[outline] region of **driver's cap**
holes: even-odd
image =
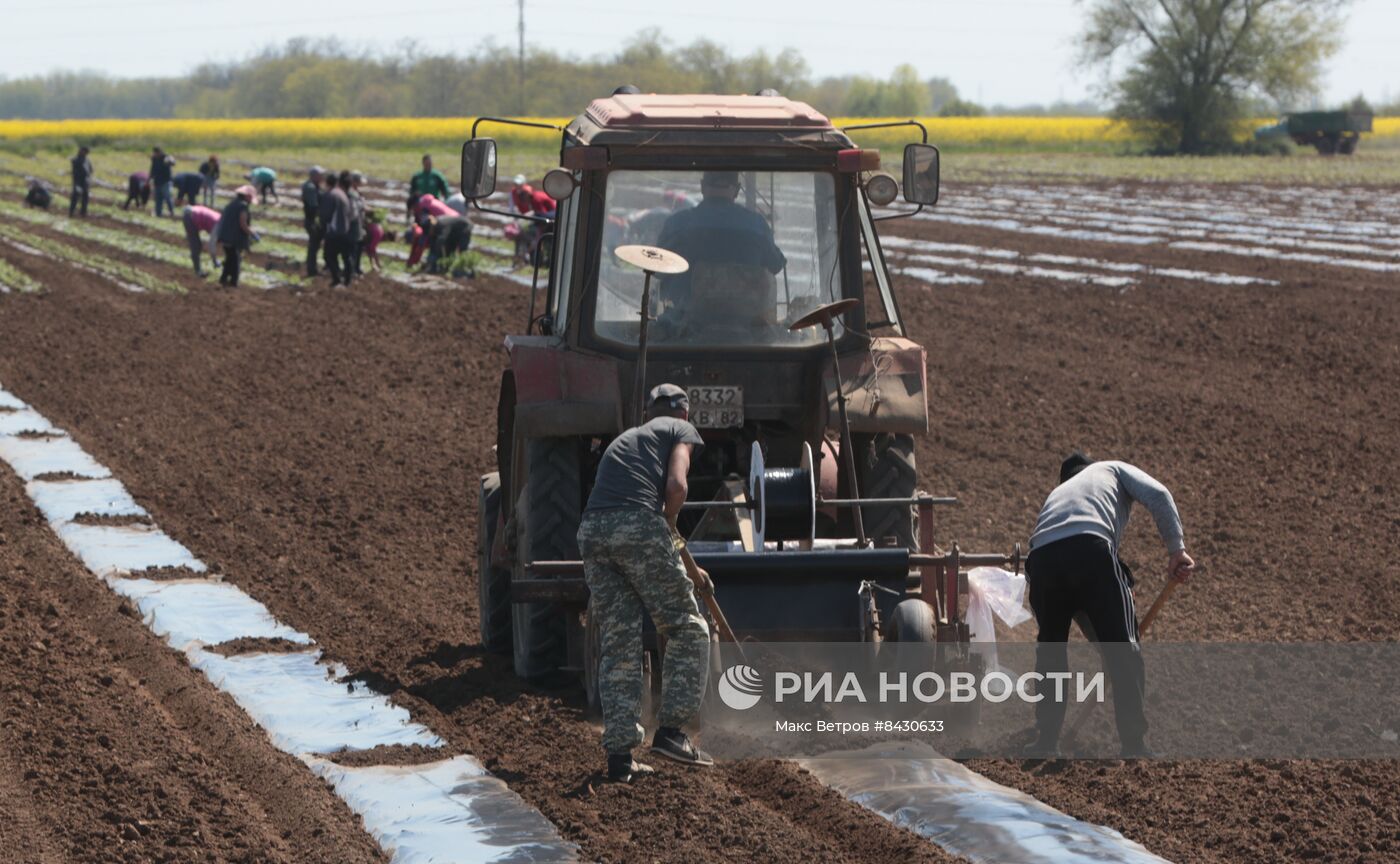
[[[688,397],[685,390],[676,385],[668,383],[663,383],[651,389],[649,393],[647,402],[649,410],[663,409],[668,411],[683,410],[688,411],[689,407]]]

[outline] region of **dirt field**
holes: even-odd
[[[373,277],[349,291],[217,290],[173,266],[132,254],[128,261],[187,288],[186,296],[130,293],[95,275],[0,244],[0,257],[46,287],[42,294],[0,294],[0,383],[40,410],[107,465],[170,534],[458,748],[474,754],[595,859],[817,861],[950,860],[934,847],[852,805],[780,762],[739,762],[705,775],[667,769],[645,786],[589,788],[600,750],[578,693],[527,688],[474,646],[476,478],[490,466],[501,337],[522,327],[529,298],[516,282],[482,277],[454,291],[417,291]],[[1144,465],[1173,488],[1203,573],[1162,615],[1155,638],[1177,640],[1392,640],[1400,637],[1400,591],[1392,546],[1400,524],[1400,337],[1395,272],[1346,262],[1396,262],[1396,229],[1306,234],[1298,201],[1272,191],[1264,236],[1372,250],[1269,245],[1243,239],[1249,223],[1187,230],[1249,200],[1248,188],[1052,187],[1044,211],[1034,209],[1037,189],[951,189],[936,221],[888,223],[908,244],[891,246],[901,299],[909,333],[930,347],[932,432],[918,447],[925,488],[962,498],[937,533],[971,548],[1023,542],[1064,453],[1074,447]],[[8,470],[0,473],[0,693],[0,832],[24,839],[0,849],[0,860],[375,860],[380,854],[344,806],[295,761],[273,750],[244,715],[146,631],[58,545]],[[1394,762],[977,763],[971,767],[1082,818],[1111,826],[1175,862],[1378,861],[1400,859],[1400,770]],[[1149,597],[1161,586],[1164,555],[1141,517],[1125,547]],[[1364,213],[1333,201],[1331,226],[1400,223],[1391,192]],[[1180,243],[1269,249],[1332,261],[1181,247]],[[1179,275],[1180,270],[1259,280],[1245,285]],[[1131,280],[1113,285],[1048,272]]]

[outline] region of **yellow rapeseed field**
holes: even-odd
[[[1375,117],[1373,123],[1373,134],[1380,137],[1400,136],[1400,117]]]
[[[473,118],[274,118],[266,119],[243,119],[21,120],[0,120],[0,140],[40,142],[148,142],[165,146],[216,144],[254,146],[353,145],[417,147],[425,142],[460,141],[469,137]],[[515,143],[558,144],[557,131],[494,125],[487,134]],[[561,118],[530,118],[562,126],[568,120]]]
[[[417,147],[429,143],[457,142],[469,137],[472,118],[297,118],[296,119],[0,120],[0,141],[41,145],[78,142],[101,144],[160,144],[164,146],[328,146]],[[933,143],[965,149],[1070,150],[1103,149],[1134,142],[1135,136],[1127,125],[1103,117],[1040,117],[999,116],[995,117],[923,117]],[[510,144],[556,147],[559,133],[549,130],[493,125],[483,132]],[[892,147],[909,140],[909,129],[861,132],[856,137],[866,146]],[[1376,137],[1400,136],[1400,117],[1375,118]],[[836,118],[837,126],[899,118]],[[569,118],[529,118],[562,126]],[[1251,123],[1242,129],[1243,136],[1258,123]]]

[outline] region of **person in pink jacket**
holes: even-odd
[[[201,233],[208,236],[208,250],[212,267],[217,268],[221,265],[217,259],[217,230],[221,215],[219,211],[200,205],[193,205],[185,208],[183,212],[183,223],[195,273],[199,276],[205,275],[201,267],[202,250]]]
[[[458,215],[456,211],[445,202],[430,194],[423,194],[415,204],[415,209],[419,217],[449,217]]]

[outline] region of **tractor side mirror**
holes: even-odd
[[[494,139],[486,138],[475,138],[464,142],[461,159],[462,193],[469,200],[483,199],[493,194],[496,187],[497,164],[496,143]]]
[[[937,202],[939,195],[939,150],[933,145],[917,143],[911,143],[905,146],[903,164],[903,196],[907,202],[920,205],[932,205]]]

